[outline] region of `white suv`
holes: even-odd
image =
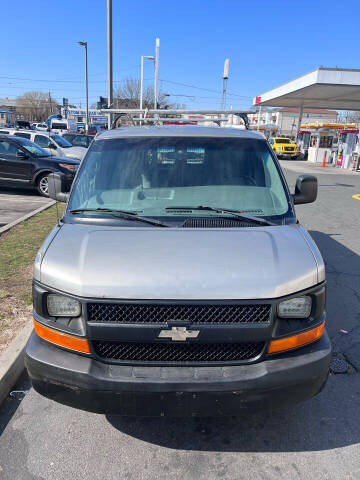
[[[0,129],[0,134],[5,134],[14,135],[18,137],[26,138],[32,141],[49,152],[50,155],[57,156],[64,156],[75,159],[82,160],[86,153],[87,149],[83,147],[75,147],[71,145],[72,144],[59,135],[53,133],[30,130],[22,129],[24,130],[13,129],[9,129]]]

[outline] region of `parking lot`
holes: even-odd
[[[0,190],[0,227],[13,222],[30,212],[51,202],[51,200],[40,196],[35,189],[20,189],[1,187]]]
[[[358,415],[360,388],[360,343],[358,339],[360,332],[360,245],[359,241],[360,201],[352,196],[360,193],[360,175],[345,174],[336,169],[325,169],[317,173],[319,184],[319,196],[315,204],[301,205],[296,208],[299,219],[317,243],[325,259],[328,285],[327,304],[327,326],[333,345],[334,353],[348,362],[350,370],[344,375],[331,375],[325,389],[316,397],[300,405],[281,411],[263,411],[233,419],[159,419],[125,418],[114,415],[103,416],[76,410],[45,399],[31,389],[22,400],[9,399],[2,407],[0,418],[0,478],[22,480],[48,478],[54,479],[113,478],[136,479],[207,479],[211,478],[242,479],[358,479],[360,475],[360,438]],[[281,162],[292,191],[297,176],[307,170],[306,164]],[[25,378],[17,387],[23,389],[30,388]],[[31,200],[41,201],[40,197],[28,195]]]

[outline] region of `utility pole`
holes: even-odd
[[[87,42],[83,42],[79,41],[79,45],[84,46],[85,50],[85,80],[86,100],[86,122],[85,129],[86,133],[88,133],[89,123],[89,116],[88,97],[88,66],[87,47]]]
[[[113,100],[113,67],[112,44],[112,0],[107,0],[107,52],[108,74],[108,108],[112,108]],[[108,113],[108,129],[111,129],[112,121],[112,115]]]
[[[52,103],[51,94],[49,90],[48,94],[49,102],[50,112],[50,116],[52,113]]]
[[[155,63],[154,68],[155,66],[154,79],[154,109],[158,109],[158,83],[159,63],[159,57],[160,39],[156,37],[155,52]]]
[[[226,97],[227,83],[229,75],[229,59],[226,59],[224,63],[223,80],[223,85],[222,100],[222,104],[221,109],[224,110],[226,109]]]

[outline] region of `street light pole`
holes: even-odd
[[[154,85],[154,109],[158,109],[158,82],[159,62],[159,57],[160,39],[156,37],[155,54],[155,64]]]
[[[86,98],[86,124],[85,128],[87,134],[88,133],[89,121],[89,117],[88,98],[88,69],[87,50],[87,42],[80,42],[79,40],[78,44],[85,47],[85,78]]]
[[[153,56],[141,56],[141,65],[140,84],[140,109],[144,108],[143,107],[143,83],[144,65],[144,59],[155,60],[155,57]]]
[[[112,44],[112,0],[107,0],[107,52],[108,74],[108,109],[113,107],[113,67]],[[108,116],[108,129],[111,129],[112,117],[111,113]]]
[[[140,106],[139,104],[140,110],[142,110],[143,106],[143,80],[144,60],[144,56],[141,56],[141,65],[140,82]],[[139,115],[142,116],[142,114]]]
[[[223,80],[223,86],[222,99],[222,103],[221,107],[224,111],[226,108],[226,97],[227,83],[229,76],[229,59],[226,59],[224,63]]]

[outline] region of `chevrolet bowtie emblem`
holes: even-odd
[[[158,338],[171,338],[172,341],[185,341],[189,338],[197,338],[200,332],[199,330],[189,330],[188,331],[186,327],[173,327],[169,330],[161,330],[158,336]]]

